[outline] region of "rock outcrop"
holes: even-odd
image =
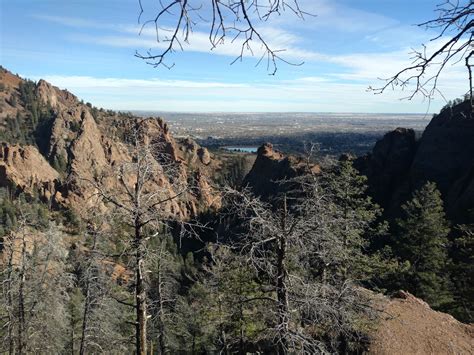
[[[379,301],[380,313],[380,318],[372,335],[369,350],[370,354],[386,355],[399,354],[472,354],[474,347],[474,326],[461,323],[450,315],[432,310],[427,303],[406,292],[401,291],[392,298],[380,297]]]
[[[39,152],[36,147],[28,146],[11,145],[3,142],[0,146],[0,186],[8,187],[17,192],[23,192],[29,194],[34,194],[38,193],[48,201],[55,193],[57,183],[60,177],[58,172],[52,168],[44,157]]]
[[[443,196],[448,214],[458,222],[474,221],[469,214],[474,207],[474,120],[468,113],[470,109],[468,101],[443,110],[439,115],[435,115],[417,142],[415,138],[415,133],[411,130],[399,128],[392,132],[386,134],[375,146],[372,153],[357,160],[356,165],[362,173],[368,176],[370,191],[376,202],[380,203],[391,215],[396,215],[400,205],[408,199],[412,192],[428,181],[435,182]]]
[[[201,211],[218,206],[220,201],[209,180],[216,163],[209,152],[190,139],[182,144],[174,140],[166,122],[160,118],[145,119],[127,114],[120,115],[110,111],[99,110],[79,101],[76,96],[65,90],[61,90],[41,79],[37,84],[30,83],[28,87],[33,87],[35,101],[46,110],[52,110],[42,131],[37,147],[5,143],[1,148],[0,177],[0,186],[10,186],[19,192],[32,193],[40,193],[41,197],[49,200],[61,206],[78,210],[91,203],[90,197],[96,192],[90,182],[94,182],[104,173],[123,163],[131,161],[130,149],[131,139],[127,135],[136,124],[143,125],[144,136],[140,137],[144,143],[151,144],[156,152],[154,159],[157,167],[164,164],[173,165],[178,173],[172,177],[166,175],[161,168],[156,168],[157,173],[150,182],[162,192],[172,197],[176,193],[171,186],[176,184],[176,178],[183,185],[192,183],[190,193],[186,194],[186,201],[169,201],[167,208],[169,213],[182,218],[186,218]],[[28,108],[20,98],[20,86],[23,80],[2,69],[0,77],[4,89],[3,97],[17,97],[15,109],[9,108],[12,113],[22,115],[27,120],[32,119]],[[115,183],[110,180],[104,180],[111,186]],[[31,140],[38,139],[32,132]]]
[[[42,103],[51,105],[55,109],[59,111],[72,107],[77,105],[79,101],[77,97],[68,91],[66,90],[61,90],[42,79],[37,82],[36,88],[36,92],[37,96]]]
[[[299,158],[290,156],[286,157],[280,152],[274,149],[272,144],[265,142],[257,151],[257,157],[252,168],[243,181],[243,186],[249,186],[254,193],[265,199],[276,194],[286,188],[282,185],[282,181],[293,178],[303,173],[308,171],[308,167],[305,161]],[[309,168],[314,173],[319,173],[320,168],[317,164]]]
[[[18,112],[24,112],[25,110],[19,104],[19,95],[17,89],[22,81],[22,79],[18,76],[13,74],[1,67],[0,68],[0,129],[5,129],[5,119],[8,117],[15,117]]]

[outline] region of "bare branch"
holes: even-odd
[[[135,56],[144,60],[149,64],[155,67],[163,66],[169,69],[173,67],[174,63],[169,64],[165,61],[175,50],[183,50],[182,42],[188,43],[196,23],[209,23],[208,38],[211,50],[225,44],[225,38],[230,37],[230,44],[240,45],[240,52],[230,64],[242,61],[244,56],[248,55],[253,56],[258,55],[256,66],[266,62],[266,69],[271,76],[277,72],[278,63],[282,62],[294,66],[301,66],[303,62],[290,62],[281,55],[286,49],[278,49],[273,47],[263,34],[262,30],[257,26],[268,21],[274,16],[278,16],[287,11],[293,14],[300,20],[304,20],[306,16],[313,16],[300,8],[297,0],[265,0],[261,1],[229,0],[208,0],[207,6],[194,6],[190,0],[169,0],[160,2],[160,10],[149,20],[142,23],[140,34],[149,26],[153,26],[157,44],[166,44],[163,50],[155,54],[151,49],[144,54],[137,51]],[[140,9],[139,22],[144,12],[143,4],[140,0],[139,5]],[[210,13],[211,19],[207,21],[202,13]],[[174,24],[170,27],[161,27],[169,22]],[[179,10],[176,14],[171,11],[175,9]],[[251,46],[256,45],[257,50]]]
[[[448,64],[454,64],[471,55],[473,48],[474,24],[474,1],[468,0],[463,2],[447,0],[437,6],[436,10],[439,14],[437,18],[420,24],[418,26],[440,31],[438,35],[430,40],[432,42],[440,39],[449,36],[442,44],[431,53],[428,52],[428,48],[424,44],[422,50],[414,50],[412,54],[412,64],[402,69],[390,78],[384,79],[386,82],[382,87],[376,88],[369,87],[369,90],[377,94],[383,93],[388,88],[394,89],[395,87],[399,87],[403,90],[413,83],[415,88],[410,89],[410,93],[406,98],[410,100],[418,94],[425,98],[430,99],[434,96],[437,91],[438,81],[439,77]]]

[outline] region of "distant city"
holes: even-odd
[[[425,115],[415,114],[376,114],[354,113],[191,113],[139,111],[132,112],[144,116],[159,116],[165,118],[170,125],[171,130],[175,136],[192,137],[199,140],[211,138],[215,139],[242,138],[247,138],[265,136],[285,136],[295,134],[321,132],[331,133],[342,132],[372,132],[376,131],[383,132],[389,131],[399,127],[411,128],[415,130],[423,130],[429,122],[432,116],[429,114]]]
[[[167,112],[135,111],[134,113],[143,116],[161,116],[170,124],[170,128],[175,137],[180,138],[190,137],[196,140],[201,144],[209,147],[222,148],[228,147],[237,148],[231,150],[253,151],[255,146],[267,141],[273,143],[281,150],[288,152],[302,152],[306,143],[318,143],[322,151],[329,154],[352,153],[358,155],[364,154],[370,150],[378,139],[382,137],[384,133],[402,127],[413,129],[419,134],[423,131],[431,119],[432,115],[408,114],[374,114],[352,113],[183,113]]]

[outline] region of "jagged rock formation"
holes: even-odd
[[[18,97],[17,89],[22,81],[20,77],[11,73],[0,67],[0,125],[2,129],[4,129],[5,117],[9,116],[14,117],[18,111],[23,112],[25,111],[22,106],[18,104]]]
[[[372,154],[358,159],[356,164],[360,171],[368,176],[370,191],[376,201],[384,207],[391,214],[395,214],[400,205],[405,202],[412,192],[421,186],[428,180],[436,183],[444,198],[449,215],[457,221],[465,221],[473,218],[469,216],[469,210],[474,209],[474,119],[470,118],[468,114],[470,108],[468,102],[464,102],[453,107],[445,109],[438,115],[434,116],[418,141],[415,140],[415,133],[411,130],[400,128],[387,134],[375,145]]]
[[[450,315],[432,310],[427,303],[406,292],[401,291],[392,298],[381,297],[378,302],[381,311],[380,318],[371,339],[369,350],[370,354],[386,355],[399,354],[472,354],[474,347],[474,326],[461,323]]]
[[[55,193],[55,186],[59,180],[59,175],[57,171],[52,168],[46,160],[35,147],[29,146],[22,147],[18,145],[9,145],[5,143],[1,143],[0,148],[0,186],[6,186],[18,192],[24,192],[30,194],[38,193],[48,199]]]
[[[39,192],[41,197],[56,204],[78,210],[89,203],[89,198],[95,191],[87,181],[93,181],[104,171],[122,162],[131,161],[128,146],[127,128],[144,119],[128,115],[119,115],[110,111],[99,110],[81,102],[72,94],[65,90],[61,90],[41,79],[34,87],[34,99],[38,106],[47,107],[52,113],[41,132],[39,147],[28,145],[14,145],[5,141],[1,147],[0,178],[0,186],[9,186],[26,193]],[[174,140],[166,123],[162,118],[151,118],[144,121],[146,135],[143,139],[154,144],[179,171],[178,178],[184,183],[194,182],[193,193],[187,195],[187,201],[170,201],[169,212],[177,216],[186,218],[203,210],[219,206],[220,200],[209,180],[210,172],[218,164],[205,148],[201,147],[191,140],[181,143]],[[0,122],[18,115],[27,117],[29,108],[21,99],[20,86],[25,81],[2,68],[0,80],[3,85],[2,96],[5,110],[0,113]],[[162,175],[153,177],[153,183],[163,189],[169,188],[169,196],[174,194],[169,177]],[[7,106],[6,98],[15,97],[15,106]]]
[[[307,166],[306,162],[302,159],[290,156],[286,157],[280,152],[274,149],[272,143],[264,143],[257,151],[257,157],[252,168],[243,181],[243,186],[249,186],[255,194],[259,195],[264,199],[274,195],[283,189],[281,182],[287,179],[293,178],[303,173],[308,171],[308,167],[314,173],[319,173],[320,169],[319,165]]]

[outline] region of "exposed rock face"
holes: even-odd
[[[4,69],[0,67],[0,83],[1,87],[0,94],[0,125],[4,125],[6,116],[15,117],[18,111],[24,112],[24,110],[19,103],[19,96],[17,90],[22,80],[19,76],[15,75]]]
[[[94,202],[89,199],[96,191],[89,182],[94,181],[104,172],[113,170],[115,166],[131,161],[129,137],[124,136],[138,121],[144,128],[143,141],[153,145],[160,155],[166,155],[166,163],[175,165],[179,175],[167,177],[159,166],[164,163],[157,155],[155,159],[156,171],[162,171],[155,175],[147,188],[152,189],[156,188],[170,196],[174,195],[172,179],[178,179],[183,185],[195,180],[192,193],[186,195],[186,201],[170,201],[166,207],[167,212],[184,219],[205,209],[219,206],[220,199],[209,183],[210,172],[215,163],[207,150],[190,140],[181,145],[174,140],[166,122],[160,118],[143,119],[129,115],[118,116],[114,113],[100,111],[100,120],[96,120],[90,106],[82,104],[74,95],[65,90],[61,90],[40,79],[35,88],[36,98],[43,105],[53,108],[54,114],[51,118],[50,127],[42,136],[41,153],[36,147],[3,145],[1,150],[0,175],[1,186],[9,185],[23,192],[44,191],[44,198],[52,198],[56,204],[78,210]],[[22,79],[4,70],[0,75],[0,79],[8,83],[9,96],[16,95]],[[110,179],[103,182],[110,188],[115,184]],[[21,102],[16,109],[26,111]],[[60,180],[67,183],[60,184]],[[93,112],[97,115],[98,109]]]
[[[211,157],[208,150],[205,148],[202,147],[197,150],[197,154],[201,162],[205,165],[209,165],[211,161]]]
[[[20,192],[32,194],[38,192],[48,199],[55,193],[55,185],[59,179],[59,174],[49,164],[46,160],[39,152],[36,147],[30,146],[9,145],[3,142],[0,146],[0,186],[13,188]]]
[[[404,354],[472,354],[474,347],[474,326],[461,323],[450,315],[432,310],[425,302],[406,292],[401,291],[393,298],[387,300],[384,296],[380,303],[383,311],[375,332],[372,337],[369,353],[383,355]]]
[[[265,143],[257,150],[257,157],[252,168],[243,181],[243,186],[250,186],[254,193],[266,198],[274,195],[283,188],[280,183],[282,180],[294,178],[304,171],[307,171],[307,165],[301,160],[294,157],[285,157],[281,152],[274,150],[273,145],[269,143]],[[311,167],[312,173],[319,173],[320,167],[317,165]]]
[[[78,104],[78,98],[66,90],[61,90],[58,88],[53,86],[49,83],[41,79],[37,84],[37,95],[41,102],[45,104],[50,104],[54,108],[58,110],[63,110]]]
[[[371,154],[355,161],[355,165],[368,177],[370,185],[370,192],[374,199],[379,203],[386,201],[395,201],[394,204],[398,204],[407,199],[409,191],[408,185],[409,183],[408,178],[413,159],[416,151],[416,144],[415,133],[412,129],[399,128],[388,133],[380,140],[376,144]]]
[[[424,180],[435,181],[442,192],[446,194],[456,181],[466,174],[474,165],[474,119],[467,118],[463,113],[468,111],[468,102],[455,107],[452,112],[448,109],[433,118],[423,134],[412,165],[411,172],[411,178],[414,183]]]
[[[474,119],[468,118],[469,104],[465,102],[450,109],[446,109],[432,119],[419,141],[415,143],[415,136],[413,131],[405,129],[398,129],[385,135],[383,139],[376,144],[372,154],[357,160],[357,165],[360,171],[368,176],[370,188],[375,200],[391,213],[395,214],[400,205],[407,200],[411,193],[428,181],[435,182],[443,195],[448,213],[458,221],[464,221],[468,218],[468,211],[474,208]]]

